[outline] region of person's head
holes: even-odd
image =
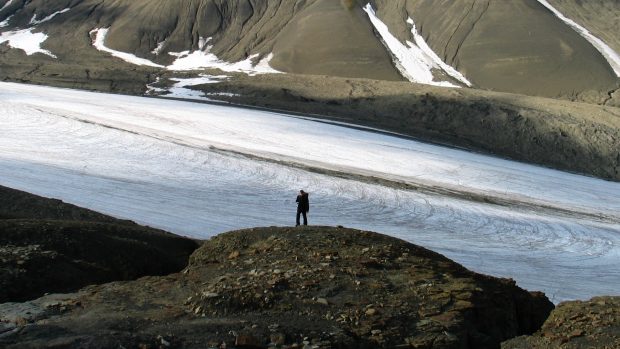
[[[300,190],[300,194],[303,194],[301,195],[305,194],[305,191],[304,190]]]

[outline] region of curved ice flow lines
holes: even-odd
[[[313,172],[269,160],[290,160],[285,150],[272,149],[278,135],[259,124],[276,124],[273,130],[295,134],[299,129],[317,138],[307,122],[258,112],[252,117],[227,109],[228,122],[216,122],[206,127],[204,121],[211,118],[211,106],[8,84],[0,84],[0,184],[64,200],[75,204],[190,236],[205,237],[236,228],[271,225],[290,225],[294,211],[294,193],[301,188],[307,188],[312,194],[311,223],[348,226],[390,234],[438,251],[476,271],[516,279],[521,286],[534,290],[543,290],[556,301],[617,292],[620,276],[617,266],[620,256],[620,228],[614,222],[524,208],[506,207],[411,191]],[[397,152],[416,152],[391,139],[370,137],[366,144],[359,131],[326,125],[319,133],[340,137],[340,142],[351,146],[352,158],[354,149],[365,148],[371,158],[381,156],[383,145]],[[594,184],[571,193],[582,203],[570,208],[577,211],[582,207],[598,212],[607,208],[593,202],[601,198],[613,207],[618,184],[588,179]],[[338,145],[326,144],[330,137],[308,140],[323,147],[310,146],[295,154],[320,166],[314,151],[319,149],[326,162],[348,162],[343,146],[332,155],[328,150]],[[468,164],[449,164],[460,157],[447,155],[439,168],[426,159],[425,171],[449,172],[463,170]],[[239,132],[229,123],[242,123],[242,129],[264,134],[248,140],[254,144],[236,143]],[[259,160],[227,150],[264,149],[273,152],[257,151],[265,160]],[[211,149],[200,133],[213,134],[219,148],[229,146],[225,151]],[[472,161],[478,167],[477,180],[484,181],[486,168],[494,162]],[[562,201],[566,192],[550,187],[548,201]],[[565,174],[552,171],[540,178],[545,186],[552,177],[562,181]],[[419,156],[442,156],[431,148],[421,148]],[[533,178],[521,178],[523,187],[542,185]],[[519,172],[503,175],[514,181],[526,175]],[[578,194],[591,189],[593,197]],[[501,182],[488,184],[499,191]],[[505,171],[512,167],[498,163]],[[287,140],[278,139],[285,149]],[[194,111],[200,115],[189,118]]]

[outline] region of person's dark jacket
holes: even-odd
[[[298,194],[296,201],[298,204],[298,211],[303,212],[309,212],[309,202],[308,193]]]

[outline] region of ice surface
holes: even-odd
[[[438,69],[442,70],[446,73],[467,86],[471,86],[471,83],[458,71],[441,60],[432,50],[418,32],[412,18],[409,18],[407,23],[412,25],[412,32],[415,43],[407,41],[406,46],[390,33],[389,29],[377,16],[372,6],[369,2],[364,8],[376,30],[378,31],[385,44],[395,58],[397,67],[406,78],[413,82],[438,86],[453,87],[460,87],[447,81],[434,81],[433,69]]]
[[[23,50],[28,56],[37,53],[42,53],[51,57],[56,58],[56,56],[49,51],[41,48],[41,44],[48,38],[47,34],[39,32],[40,33],[33,33],[34,28],[29,28],[27,29],[17,30],[0,33],[0,44],[7,42],[9,46],[15,48]]]
[[[310,224],[341,225],[387,233],[438,251],[478,272],[514,278],[521,287],[544,291],[556,302],[568,299],[583,299],[602,294],[617,294],[620,286],[620,184],[560,172],[370,132],[261,111],[159,99],[102,94],[0,82],[0,184],[51,197],[185,235],[204,238],[231,229],[256,226],[291,225],[294,221],[296,192],[303,188],[311,193]],[[468,193],[460,198],[377,185],[354,178],[369,175],[428,188],[446,188],[449,192]],[[492,205],[463,197],[481,195],[502,201],[504,205]],[[318,173],[327,170],[345,174],[348,179]],[[319,167],[320,172],[305,171],[302,166]]]
[[[605,58],[607,60],[618,77],[620,77],[620,55],[616,52],[603,41],[591,33],[585,28],[574,21],[568,18],[555,8],[546,0],[538,0],[541,4],[551,11],[564,22],[571,27],[591,43]]]
[[[121,59],[132,64],[163,68],[164,66],[155,63],[151,61],[146,59],[140,58],[132,54],[127,53],[111,49],[105,46],[105,39],[110,28],[96,28],[89,33],[96,36],[93,42],[94,47],[101,51],[109,53],[113,56]]]
[[[41,20],[37,20],[36,18],[36,14],[34,15],[33,16],[30,22],[31,25],[37,25],[48,21],[52,19],[56,16],[60,14],[66,13],[66,12],[70,11],[70,8],[66,8],[64,9],[56,12],[46,17]]]

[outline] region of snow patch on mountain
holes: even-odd
[[[207,98],[202,91],[194,90],[187,87],[205,84],[212,84],[220,82],[228,77],[224,75],[219,76],[207,75],[205,74],[195,78],[176,78],[170,79],[177,82],[172,87],[168,89],[168,94],[162,95],[162,97],[171,98],[178,98],[203,101],[213,101],[213,99]]]
[[[209,98],[206,96],[218,96],[235,97],[239,94],[220,92],[205,93],[188,87],[206,84],[213,84],[218,83],[229,78],[227,75],[214,75],[202,74],[197,77],[191,78],[171,78],[171,80],[175,82],[172,87],[166,88],[155,86],[160,83],[161,79],[159,78],[152,84],[147,84],[147,95],[156,96],[167,98],[177,98],[182,99],[213,102],[218,100]]]
[[[127,53],[111,49],[105,46],[105,39],[110,28],[97,28],[90,31],[91,38],[94,34],[95,37],[93,42],[93,46],[98,49],[97,50],[109,53],[113,56],[121,59],[127,62],[137,65],[142,65],[161,68],[164,68],[164,66],[155,63],[151,61],[146,59],[140,58],[132,54]]]
[[[0,10],[1,11],[7,8],[8,7],[12,4],[14,0],[8,0]]]
[[[415,24],[412,18],[410,16],[406,22],[412,26],[411,31],[413,35],[415,43],[422,51],[432,62],[433,66],[441,69],[453,78],[469,87],[473,86],[471,83],[466,77],[453,67],[443,61],[430,47],[424,39],[418,32]],[[413,46],[413,43],[407,42],[409,46]]]
[[[616,52],[603,41],[591,33],[585,28],[574,21],[563,15],[560,11],[555,8],[546,0],[537,0],[540,3],[556,15],[560,19],[576,31],[593,45],[604,57],[609,63],[617,76],[620,77],[620,55]]]
[[[201,39],[198,47],[203,46],[200,50],[194,51],[172,52],[168,53],[178,58],[166,69],[177,71],[183,71],[203,69],[207,68],[218,69],[227,72],[240,72],[252,76],[260,74],[273,73],[282,73],[270,67],[269,62],[273,56],[272,54],[268,55],[256,64],[253,62],[259,57],[259,53],[251,55],[242,61],[232,63],[226,62],[218,58],[215,54],[211,53],[212,46],[208,46],[204,47],[212,38]]]
[[[260,54],[254,54],[249,56],[245,60],[233,63],[226,62],[220,59],[214,54],[210,52],[212,45],[206,46],[211,40],[211,38],[199,38],[199,50],[194,51],[170,52],[167,54],[177,57],[171,65],[164,66],[143,58],[124,52],[111,49],[105,46],[105,39],[110,28],[95,28],[90,33],[92,37],[94,34],[93,46],[100,51],[106,52],[131,64],[150,66],[175,71],[187,71],[205,69],[217,69],[227,72],[239,72],[252,76],[260,74],[275,73],[282,73],[270,67],[269,62],[272,58],[274,54],[269,54],[258,62],[254,63]],[[151,52],[157,55],[162,52],[165,42],[165,40],[158,44],[156,49]]]
[[[369,2],[364,8],[376,30],[378,31],[384,43],[395,58],[396,66],[407,79],[413,82],[438,86],[451,87],[461,87],[447,81],[435,81],[432,70],[435,69],[440,69],[456,80],[468,86],[473,86],[461,73],[441,60],[432,50],[418,32],[413,20],[410,17],[406,22],[412,26],[412,32],[415,43],[406,40],[406,46],[390,33],[389,29],[377,16],[375,11]]]
[[[4,21],[0,22],[0,28],[7,27],[9,24],[9,22],[13,16],[12,14],[11,16],[7,17]]]
[[[66,8],[64,9],[56,12],[40,20],[37,20],[36,18],[36,14],[34,14],[30,22],[31,25],[35,25],[46,22],[52,19],[56,16],[60,14],[66,13],[66,12],[70,11],[70,8]]]
[[[163,41],[158,43],[155,49],[151,51],[152,54],[159,55],[163,50],[164,46],[166,42],[166,40]]]
[[[0,44],[7,42],[10,47],[23,50],[28,55],[32,55],[36,53],[41,53],[54,58],[58,58],[49,51],[41,48],[41,44],[47,39],[48,35],[44,33],[33,33],[34,28],[24,29],[0,33]]]

